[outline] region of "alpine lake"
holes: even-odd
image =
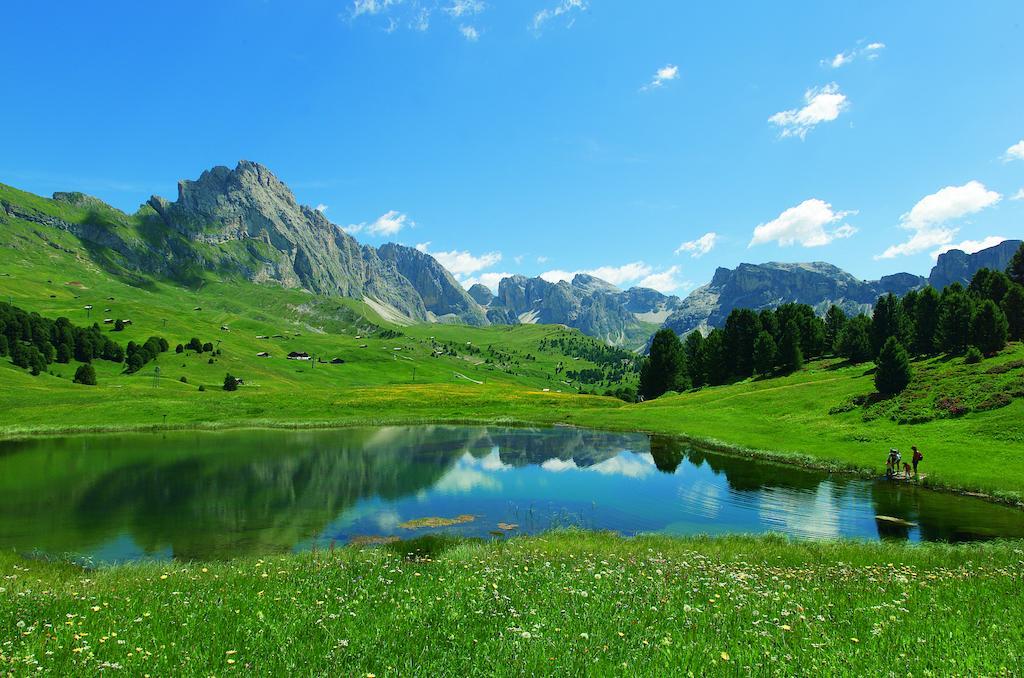
[[[0,549],[101,564],[151,559],[191,561],[278,554],[350,544],[373,544],[442,533],[493,540],[569,527],[614,531],[626,536],[647,533],[682,535],[774,532],[807,539],[853,538],[951,542],[1024,537],[1024,512],[976,498],[926,490],[913,483],[866,479],[703,451],[674,438],[570,428],[412,426],[322,430],[245,430],[221,432],[179,432],[40,438],[0,443]]]

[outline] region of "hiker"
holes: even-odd
[[[887,478],[891,478],[895,477],[899,470],[900,454],[896,448],[891,448],[886,462],[886,474]]]
[[[914,477],[917,478],[918,476],[918,466],[919,462],[923,460],[923,455],[916,446],[912,446],[913,455],[912,456],[912,462]]]

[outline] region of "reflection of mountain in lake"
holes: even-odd
[[[650,444],[648,436],[641,434],[601,432],[567,427],[558,427],[550,429],[507,429],[492,431],[490,437],[492,444],[500,450],[500,460],[511,467],[539,466],[550,460],[571,461],[579,468],[591,467],[606,461],[626,451],[642,454],[650,452]]]
[[[131,439],[112,455],[91,448],[96,467],[91,473],[66,475],[61,483],[34,489],[32,493],[4,493],[0,499],[0,516],[32,515],[34,545],[44,548],[50,539],[62,549],[81,550],[126,532],[148,553],[171,546],[176,558],[201,558],[227,552],[233,554],[287,551],[362,498],[379,497],[388,500],[410,495],[434,485],[477,438],[442,428],[419,427],[304,433],[261,432],[235,433],[224,437],[198,436],[191,442],[175,436],[167,446],[154,436]],[[146,446],[150,454],[138,459],[132,443]],[[0,534],[17,535],[17,527],[0,524]]]

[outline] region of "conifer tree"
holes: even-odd
[[[754,368],[759,375],[766,375],[772,372],[777,361],[777,347],[774,339],[771,334],[766,331],[761,331],[755,341],[753,353],[754,353]]]
[[[1012,258],[1006,270],[1006,272],[1012,281],[1019,285],[1024,285],[1024,242],[1022,244]]]
[[[927,286],[919,293],[915,308],[915,324],[914,350],[921,354],[928,355],[934,353],[936,346],[936,339],[941,299],[937,291],[932,286]]]
[[[686,370],[685,357],[682,344],[674,331],[664,327],[653,336],[648,358],[644,362],[640,375],[639,393],[646,399],[654,399],[671,390],[676,391],[689,389],[689,379]]]
[[[839,336],[848,321],[847,314],[836,305],[832,305],[827,312],[824,320],[825,326],[825,350],[835,352]]]
[[[1024,286],[1013,284],[1004,296],[1002,301],[1001,308],[1008,322],[1008,334],[1010,340],[1017,341],[1024,340]]]
[[[1006,344],[1008,333],[1008,323],[1006,317],[996,304],[990,299],[985,299],[977,308],[971,320],[971,331],[970,342],[985,354],[990,355],[1002,350]]]
[[[879,355],[875,378],[875,384],[878,391],[885,395],[893,395],[903,391],[909,383],[912,376],[908,353],[896,337],[890,337],[884,345]]]
[[[944,290],[940,306],[939,318],[937,330],[937,348],[944,352],[952,354],[959,354],[966,350],[969,342],[971,321],[973,314],[973,303],[970,297],[957,285],[951,285]]]
[[[795,320],[790,320],[783,330],[781,345],[779,347],[779,362],[782,369],[788,373],[798,371],[803,365],[803,354],[800,343],[800,330]]]
[[[684,351],[687,365],[693,387],[700,387],[707,384],[706,370],[702,358],[702,346],[704,338],[699,330],[694,330],[687,337],[684,343]]]
[[[850,320],[846,325],[840,335],[837,344],[837,354],[856,364],[870,360],[872,356],[870,340],[870,334],[871,320],[866,316],[862,314]]]

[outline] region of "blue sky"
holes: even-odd
[[[177,180],[244,158],[264,163],[294,189],[301,203],[324,206],[327,217],[370,244],[391,240],[425,247],[463,279],[494,283],[501,272],[556,277],[591,270],[623,286],[642,284],[680,293],[708,280],[716,268],[745,262],[826,260],[866,279],[902,270],[926,274],[942,247],[1024,235],[1024,8],[1019,0],[981,2],[701,3],[588,0],[312,0],[304,2],[226,0],[221,2],[16,3],[7,9],[0,57],[5,65],[0,181],[38,193],[80,189],[131,212],[152,193],[174,198]]]

